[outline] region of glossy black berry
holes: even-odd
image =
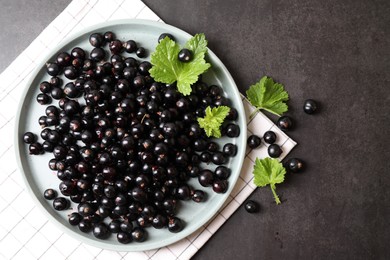
[[[268,151],[268,155],[272,158],[278,158],[282,153],[283,152],[279,145],[275,144],[271,144],[270,146],[269,144]]]
[[[160,229],[166,227],[168,222],[168,218],[164,215],[160,214],[158,214],[153,218],[152,222],[152,226],[157,229]]]
[[[46,62],[46,72],[51,76],[57,76],[59,74],[60,70],[60,68],[57,63],[48,62],[47,64]]]
[[[221,166],[223,165],[219,166],[214,170],[214,172],[215,176],[219,179],[225,179],[225,180],[229,178],[231,172],[230,169],[225,166]]]
[[[60,145],[56,145],[58,146],[55,146],[53,150],[53,154],[56,159],[61,159],[65,158],[66,154],[67,154],[67,150],[64,146]]]
[[[118,231],[117,238],[118,242],[122,243],[123,244],[127,244],[131,242],[132,242],[132,238],[131,234],[126,232],[120,231],[119,233]]]
[[[23,139],[24,143],[29,144],[30,144],[36,141],[36,136],[31,132],[27,132],[23,135]]]
[[[114,40],[109,43],[109,48],[112,54],[118,54],[122,52],[123,50],[123,46],[121,41],[117,40]]]
[[[43,148],[41,144],[37,142],[36,142],[29,144],[29,153],[32,155],[37,155],[42,153],[43,152]]]
[[[67,66],[66,68],[65,66],[64,73],[65,77],[72,80],[76,79],[78,77],[78,73],[77,69],[73,66]]]
[[[91,204],[86,202],[87,203],[82,203],[78,205],[78,213],[84,217],[93,215],[96,210],[95,210]]]
[[[42,147],[45,152],[53,152],[54,148],[54,146],[51,142],[47,141],[45,141],[42,143]]]
[[[228,143],[224,145],[222,150],[224,155],[227,156],[232,157],[236,156],[237,152],[237,145],[230,143]]]
[[[122,221],[117,219],[112,220],[109,224],[108,227],[108,228],[111,233],[117,233],[121,231],[121,230],[120,226]],[[102,206],[105,208],[108,208],[106,207]]]
[[[221,165],[225,163],[226,163],[227,159],[226,158],[222,152],[216,152],[212,154],[211,159],[212,162],[217,165]]]
[[[307,99],[304,103],[304,104],[303,108],[305,113],[310,114],[312,114],[316,112],[318,107],[317,102],[311,99]]]
[[[143,76],[149,75],[149,71],[152,67],[151,63],[147,61],[144,61],[140,63],[138,67],[138,70],[140,74],[145,75]]]
[[[145,48],[141,47],[138,47],[136,51],[136,53],[137,57],[141,58],[145,58],[146,56],[146,52]]]
[[[42,130],[40,134],[41,138],[44,140],[48,140],[49,136],[49,135],[51,131],[49,128],[46,128]]]
[[[45,113],[48,116],[58,116],[59,113],[57,107],[52,105],[47,107],[46,106]]]
[[[73,48],[71,52],[71,56],[74,58],[78,58],[84,60],[85,58],[85,52],[82,48],[78,47],[74,47],[76,48]]]
[[[214,178],[213,172],[207,169],[203,170],[199,173],[199,175],[198,180],[201,185],[205,187],[210,186],[212,185]]]
[[[59,66],[64,67],[70,65],[71,61],[71,55],[66,52],[62,52],[58,54],[56,58],[56,61]]]
[[[259,211],[259,206],[257,202],[256,204],[256,202],[252,200],[248,200],[247,202],[246,200],[245,206],[245,210],[249,213],[255,213]]]
[[[95,48],[91,51],[90,56],[91,60],[95,61],[96,62],[102,61],[105,57],[106,55],[106,51],[105,53],[104,49],[98,47],[96,48]]]
[[[177,233],[183,230],[184,228],[184,224],[182,220],[181,219],[176,217],[173,217],[169,219],[168,224],[168,230],[173,233]]]
[[[183,50],[182,48],[178,54],[178,57],[179,61],[184,62],[190,62],[192,60],[193,56],[192,52],[188,49],[184,48]]]
[[[56,144],[60,142],[60,139],[61,137],[58,131],[54,130],[51,130],[47,129],[49,130],[47,134],[47,140],[53,144]],[[45,131],[42,131],[41,135],[43,135],[43,133]],[[44,138],[43,136],[41,137]]]
[[[53,87],[51,90],[51,97],[54,99],[58,100],[62,98],[64,94],[63,90],[59,87]]]
[[[53,77],[49,79],[51,80],[49,82],[52,87],[61,87],[62,81],[62,79],[56,76]]]
[[[53,200],[53,208],[58,211],[60,211],[65,210],[69,208],[70,204],[69,200],[65,199],[67,198],[62,197],[58,197]]]
[[[200,190],[195,190],[191,196],[191,199],[196,202],[198,203],[203,202],[206,200],[206,195],[204,191]]]
[[[98,33],[94,33],[90,35],[89,40],[90,44],[94,47],[101,47],[103,45],[104,41],[104,36],[102,34]]]
[[[79,88],[77,88],[73,82],[70,82],[66,84],[63,91],[66,96],[66,97],[71,98],[75,98],[79,96],[80,95],[80,91]]]
[[[52,200],[57,197],[57,193],[54,189],[48,188],[50,189],[46,189],[44,192],[44,198],[48,200]]]
[[[218,179],[214,181],[212,185],[213,191],[217,193],[226,193],[226,192],[228,188],[228,181],[226,180]]]
[[[46,94],[42,93],[39,93],[36,98],[36,99],[39,104],[44,105],[51,103],[52,100],[50,96]]]
[[[249,148],[254,149],[260,146],[261,142],[261,138],[259,136],[255,135],[250,135],[247,140],[247,144]]]
[[[237,137],[240,135],[240,129],[238,125],[234,124],[228,124],[226,127],[226,134],[227,136],[232,138]]]
[[[272,131],[266,131],[263,136],[264,142],[269,143],[267,144],[271,144],[275,143],[275,142],[277,138],[276,134]]]
[[[80,214],[76,212],[72,212],[68,217],[68,221],[70,225],[75,226],[79,225],[79,224],[83,218]]]
[[[292,158],[287,161],[287,170],[290,172],[294,173],[298,173],[304,170],[305,166],[304,162],[300,159],[296,158]]]
[[[50,83],[46,81],[43,82],[39,84],[41,85],[39,87],[41,92],[46,94],[50,93],[51,89],[51,87],[52,87]]]
[[[183,186],[179,186],[176,190],[176,197],[181,200],[186,200],[190,199],[190,191],[191,193],[189,186],[187,185],[181,185]]]
[[[138,48],[136,42],[133,40],[129,40],[123,44],[124,48],[127,53],[134,53],[137,49]]]
[[[232,107],[230,107],[230,110],[228,116],[225,118],[228,120],[237,120],[238,116],[238,112],[237,109],[236,109]]]
[[[113,32],[109,31],[105,32],[103,36],[104,36],[105,43],[106,42],[110,42],[114,40],[115,40],[115,34]]]
[[[80,231],[85,232],[83,233],[87,233],[91,231],[92,229],[92,224],[89,220],[85,219],[82,219],[78,225]]]
[[[67,180],[75,176],[75,172],[70,169],[66,169],[63,171],[61,171],[63,175],[63,179],[64,179],[59,185],[59,189],[61,193],[65,196],[69,196],[73,195],[77,192],[75,183],[71,181]],[[57,172],[57,177],[59,176]]]
[[[276,125],[282,130],[285,131],[289,130],[293,127],[293,123],[292,119],[288,116],[283,116],[279,118]]]
[[[141,242],[145,241],[147,237],[147,233],[146,233],[145,229],[144,229],[140,227],[136,227],[132,230],[131,235],[133,240],[137,242]]]
[[[102,223],[95,224],[93,228],[93,234],[96,238],[101,239],[107,239],[110,235],[110,233],[108,229],[106,224],[101,222]]]

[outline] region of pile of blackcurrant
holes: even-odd
[[[197,118],[204,116],[206,106],[230,106],[230,112],[221,129],[222,135],[231,138],[239,136],[240,129],[236,122],[238,114],[220,86],[206,84],[201,78],[192,87],[192,95],[184,96],[178,92],[175,85],[155,82],[149,74],[151,63],[137,58],[145,58],[148,52],[133,40],[122,42],[111,32],[90,34],[89,41],[92,46],[90,52],[77,46],[69,52],[63,51],[45,65],[50,79],[39,84],[40,93],[36,97],[38,104],[47,105],[45,112],[37,121],[42,128],[39,141],[37,135],[30,132],[24,134],[23,141],[28,144],[30,154],[52,153],[53,157],[48,163],[50,170],[55,171],[59,180],[58,192],[50,186],[44,193],[44,198],[53,201],[53,207],[57,210],[68,210],[72,202],[77,206],[68,214],[70,225],[77,226],[83,232],[92,232],[96,238],[105,239],[114,234],[120,243],[141,242],[147,239],[147,227],[165,228],[174,233],[181,231],[186,224],[177,216],[178,204],[184,201],[204,202],[208,197],[205,191],[191,187],[188,181],[192,178],[197,178],[201,186],[208,187],[218,194],[228,191],[230,171],[225,165],[237,152],[237,147],[232,140],[223,145],[208,137],[198,124]],[[191,53],[187,50],[181,50],[178,59],[183,62],[191,62]],[[172,35],[164,35],[173,39]]]

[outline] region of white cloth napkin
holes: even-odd
[[[196,232],[176,243],[160,249],[142,252],[120,252],[101,249],[79,242],[61,231],[48,220],[33,203],[26,190],[15,160],[13,138],[15,113],[17,105],[27,81],[40,58],[65,38],[68,34],[97,23],[110,20],[130,18],[145,19],[163,22],[159,17],[139,0],[74,0],[30,45],[0,76],[0,222],[0,258],[7,259],[96,259],[189,259],[195,254],[257,187],[253,184],[252,168],[256,157],[263,158],[267,156],[266,146],[262,145],[260,149],[248,150],[239,179],[227,201],[215,216],[205,225]],[[251,121],[247,116],[248,126],[248,135],[255,133],[261,136],[265,131],[270,130],[274,131],[283,150],[283,157],[289,153],[296,143],[281,131],[262,113],[258,113]],[[245,98],[242,99],[248,116],[254,109]]]

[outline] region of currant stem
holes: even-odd
[[[270,185],[271,189],[272,192],[275,200],[276,204],[281,204],[281,202],[277,194],[276,195],[276,190],[275,192],[276,188],[275,185]]]

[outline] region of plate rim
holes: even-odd
[[[98,23],[84,28],[65,37],[59,44],[52,48],[40,59],[26,82],[18,104],[15,120],[14,133],[15,154],[17,161],[17,165],[26,187],[35,204],[53,224],[66,234],[79,241],[99,248],[118,251],[134,252],[141,251],[154,250],[171,245],[189,236],[201,228],[216,215],[228,198],[237,182],[240,174],[245,157],[246,147],[247,125],[245,115],[240,115],[238,120],[244,122],[240,124],[240,139],[244,141],[240,145],[242,148],[238,150],[237,156],[242,159],[237,161],[237,168],[239,172],[235,175],[229,178],[229,187],[227,193],[218,195],[224,196],[224,198],[219,200],[215,207],[208,211],[198,224],[194,226],[189,226],[186,232],[180,232],[165,239],[143,245],[143,243],[119,244],[104,243],[105,240],[97,240],[88,238],[72,230],[64,225],[46,209],[34,192],[27,177],[23,167],[21,146],[26,146],[21,140],[19,134],[21,126],[21,116],[28,92],[32,86],[33,82],[47,61],[67,45],[82,35],[106,27],[128,24],[133,24],[150,26],[179,32],[183,36],[190,38],[192,35],[177,27],[162,22],[140,19],[119,19],[110,21]],[[236,110],[245,112],[241,95],[233,78],[222,61],[218,57],[209,47],[207,56],[217,62],[227,80],[231,86],[231,90],[238,100]]]

